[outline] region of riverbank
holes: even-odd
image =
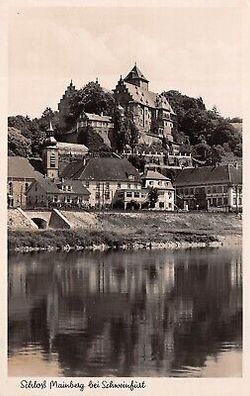
[[[98,249],[100,250],[111,249],[157,249],[161,248],[168,249],[200,247],[239,244],[241,243],[241,226],[242,220],[234,214],[218,213],[154,213],[150,212],[140,213],[96,213],[94,220],[90,224],[86,223],[85,227],[66,230],[55,230],[51,229],[43,230],[9,230],[8,241],[9,251],[18,251],[22,252],[35,251],[41,251]]]

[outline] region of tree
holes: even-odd
[[[110,148],[106,145],[105,144],[101,136],[96,132],[94,130],[91,126],[87,126],[86,128],[82,129],[81,130],[78,137],[78,143],[79,143],[83,144],[88,147],[91,152],[96,153],[102,154],[104,156],[112,154]]]
[[[15,128],[9,126],[8,131],[8,155],[11,156],[18,156],[27,157],[31,155],[31,140],[23,136],[20,131]]]
[[[128,159],[129,162],[132,163],[133,166],[137,169],[138,169],[139,172],[144,172],[145,162],[146,164],[146,162],[144,158],[141,158],[137,155],[131,155]]]
[[[139,139],[139,132],[137,127],[134,122],[132,113],[128,111],[124,115],[119,107],[116,107],[113,114],[114,128],[112,143],[113,148],[120,153],[123,151],[126,145],[129,145],[133,150],[137,144]]]
[[[206,193],[204,188],[200,188],[199,191],[196,187],[196,191],[194,197],[194,202],[197,207],[198,204],[198,209],[207,209],[207,200]]]
[[[150,188],[149,193],[148,191],[148,196],[147,196],[149,203],[149,207],[151,208],[155,208],[155,205],[158,200],[159,194],[158,190],[159,189],[151,187],[153,188]]]
[[[215,165],[220,164],[222,160],[226,153],[225,152],[224,148],[220,145],[213,145],[211,151],[211,156],[208,162],[208,164]]]
[[[84,111],[88,113],[93,113],[101,115],[102,112],[106,115],[112,115],[114,110],[115,105],[115,101],[111,93],[104,91],[100,85],[96,82],[90,82],[79,90],[71,97],[70,102],[70,111],[68,116],[66,122],[70,125],[74,124],[81,113]]]

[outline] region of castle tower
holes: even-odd
[[[57,142],[54,136],[54,131],[50,122],[49,128],[46,132],[46,138],[44,142],[43,155],[43,159],[45,170],[45,175],[50,178],[53,179],[59,178],[58,177],[59,158],[58,151]]]
[[[129,73],[124,80],[124,81],[137,86],[146,90],[148,90],[148,84],[149,82],[142,73],[137,66],[135,62],[135,65]]]

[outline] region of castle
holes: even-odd
[[[168,141],[173,142],[172,132],[173,124],[173,120],[172,118],[175,114],[167,100],[164,96],[153,92],[149,90],[149,83],[136,64],[124,79],[120,78],[114,90],[114,97],[117,103],[118,103],[125,109],[133,114],[133,119],[138,129],[141,134],[151,134],[156,135],[162,138],[164,136]]]

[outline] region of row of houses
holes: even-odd
[[[20,157],[9,157],[8,178],[8,207],[34,208],[51,207],[77,208],[81,209],[96,208],[146,209],[150,207],[155,210],[172,211],[179,208],[184,209],[233,210],[242,210],[242,169],[233,165],[210,166],[195,168],[188,168],[181,170],[173,184],[170,179],[156,171],[147,169],[141,176],[134,166],[126,159],[112,158],[99,158],[81,159],[71,162],[64,168],[60,177],[50,177],[35,170],[28,159]],[[153,189],[157,191],[157,197],[153,206],[150,198],[150,193]]]

